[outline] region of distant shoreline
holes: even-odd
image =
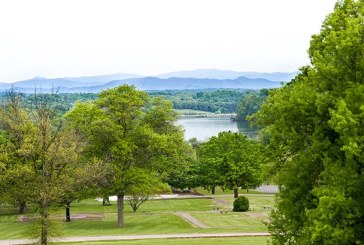
[[[179,115],[179,119],[199,118],[229,118],[234,120],[236,119],[236,115],[235,113],[229,114],[218,114],[208,113],[206,114],[197,114],[193,115],[183,114]]]

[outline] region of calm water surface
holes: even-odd
[[[257,138],[257,129],[252,129],[248,122],[234,122],[227,118],[187,118],[183,119],[179,119],[175,124],[180,125],[185,129],[185,137],[187,140],[196,137],[200,141],[206,141],[209,137],[213,136],[217,136],[219,132],[224,131],[240,132],[245,135],[249,138]]]

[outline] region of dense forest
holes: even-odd
[[[231,89],[217,90],[209,89],[207,90],[176,90],[154,91],[146,91],[151,98],[160,96],[172,102],[174,109],[184,109],[199,110],[218,114],[223,113],[238,113],[238,120],[245,120],[247,115],[250,115],[256,112],[268,95],[268,89],[256,90]],[[97,98],[97,94],[91,93],[71,93],[47,94],[19,94],[22,99],[25,108],[32,109],[38,100],[45,101],[61,113],[65,113],[72,108],[76,101],[80,101],[82,102],[94,100]],[[0,93],[0,102],[4,100],[6,93]]]

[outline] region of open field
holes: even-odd
[[[73,203],[71,209],[71,215],[85,216],[85,219],[74,219],[69,223],[63,223],[64,215],[64,208],[59,208],[52,211],[52,216],[58,218],[63,224],[65,237],[76,236],[119,235],[160,234],[205,233],[251,232],[267,232],[267,229],[263,222],[268,216],[269,210],[264,207],[273,205],[273,195],[255,194],[246,194],[250,201],[251,211],[244,213],[236,213],[231,211],[232,205],[234,198],[230,195],[217,195],[213,198],[198,198],[188,199],[188,198],[160,200],[151,200],[144,203],[136,213],[133,213],[130,207],[126,205],[125,214],[125,220],[126,226],[123,228],[116,228],[117,215],[116,202],[111,202],[112,206],[102,206],[101,203],[90,199],[79,202]],[[0,240],[9,239],[17,239],[25,237],[25,233],[31,224],[31,222],[23,222],[19,220],[20,215],[14,214],[8,214],[12,210],[7,210],[7,215],[3,212],[0,216]],[[209,227],[205,229],[196,227],[188,221],[175,214],[178,212],[183,212],[187,213]],[[157,244],[157,238],[140,243],[135,243],[138,241],[129,241],[125,244],[153,244]],[[201,244],[198,239],[177,239],[182,241],[179,244],[187,244],[187,240],[191,240],[188,244]],[[254,238],[262,244],[265,244],[266,238]],[[219,239],[207,238],[212,242],[216,240],[217,245]],[[235,244],[235,238],[227,238],[232,239],[230,244]],[[92,220],[86,217],[99,217]],[[166,238],[166,242],[171,241]],[[222,210],[227,212],[221,213]]]
[[[192,245],[203,244],[216,245],[227,244],[236,245],[240,244],[249,245],[263,245],[267,244],[267,240],[270,238],[264,237],[234,237],[232,238],[195,238],[173,239],[157,239],[139,240],[117,241],[105,241],[93,242],[87,241],[89,242],[67,243],[60,243],[58,244],[71,245],[79,245],[83,244],[92,245],[110,245],[123,244],[128,245],[141,244],[150,245],[154,244],[175,245],[175,244],[182,245]]]

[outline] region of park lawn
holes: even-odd
[[[180,199],[158,200],[151,200],[144,203],[136,213],[133,213],[130,206],[126,205],[125,210],[125,217],[126,227],[122,229],[116,228],[117,212],[116,202],[112,202],[112,206],[103,206],[95,200],[91,199],[73,203],[71,209],[71,215],[76,214],[97,213],[103,215],[103,220],[73,220],[72,222],[64,224],[66,236],[117,234],[145,234],[168,233],[198,232],[199,231],[181,218],[172,213],[179,211],[204,211],[211,210],[215,207],[219,207],[210,199]],[[23,238],[26,230],[32,224],[29,222],[20,222],[18,214],[0,214],[0,239],[19,238]],[[64,218],[65,208],[59,208],[52,211],[53,216],[57,216],[61,220]]]
[[[210,210],[217,205],[212,202],[211,198],[192,199],[184,198],[178,199],[163,199],[149,200],[142,204],[136,213],[147,212],[164,212],[187,211],[199,211]],[[117,212],[116,202],[111,202],[111,206],[102,206],[100,202],[92,199],[88,199],[78,202],[72,203],[71,208],[71,214],[74,213],[113,213]],[[133,212],[129,204],[125,203],[125,213],[131,213]],[[64,209],[58,209],[55,213],[65,213]]]
[[[240,232],[268,232],[266,225],[262,222],[268,218],[268,213],[264,212],[257,213],[255,212],[248,212],[244,213],[236,212],[229,212],[222,214],[218,212],[207,212],[209,213],[195,212],[191,213],[192,217],[193,216],[203,223],[208,226],[212,229],[218,229],[222,232],[228,232],[232,230]]]
[[[261,211],[270,212],[270,210],[273,206],[274,205],[275,195],[273,194],[244,194],[240,196],[246,196],[249,200],[249,207],[251,211]],[[233,205],[234,197],[232,196],[218,196],[214,199],[222,200],[231,205],[225,205],[225,207],[229,206],[231,209]]]
[[[107,235],[120,235],[143,234],[160,234],[183,233],[199,232],[185,221],[176,215],[171,213],[150,213],[146,214],[138,213],[125,215],[125,227],[121,228],[116,227],[117,221],[117,213],[112,214],[110,213],[105,215],[104,220],[76,220],[65,224],[65,231],[64,229],[65,236],[84,236]]]
[[[114,245],[119,244],[132,245],[137,244],[154,245],[158,244],[171,245],[204,245],[202,244],[217,245],[225,244],[234,245],[242,245],[240,244],[249,245],[265,245],[270,239],[267,237],[234,237],[232,238],[194,238],[172,239],[156,239],[134,240],[112,241],[100,241],[94,242],[86,241],[88,242],[66,243],[60,243],[58,244],[71,245],[79,245],[83,244],[92,245]]]
[[[30,225],[29,223],[24,222],[20,222],[18,219],[18,215],[11,214],[3,215],[4,214],[0,215],[0,239],[17,238],[23,238],[25,235],[25,233]]]
[[[102,216],[102,219],[96,220],[73,220],[69,223],[63,222],[64,216],[64,208],[59,208],[52,211],[52,215],[57,217],[63,223],[65,236],[87,236],[104,235],[161,234],[184,233],[209,233],[232,232],[266,232],[267,230],[262,222],[268,214],[269,210],[263,210],[263,205],[273,203],[273,195],[249,195],[251,207],[261,210],[247,212],[248,216],[241,218],[241,214],[237,214],[230,212],[222,214],[212,209],[227,210],[223,204],[212,199],[180,199],[158,200],[151,200],[142,205],[136,213],[133,213],[130,207],[126,205],[125,216],[125,227],[121,228],[116,227],[117,219],[116,204],[112,202],[112,206],[103,207],[100,202],[93,200],[86,200],[72,204],[71,214],[79,214],[96,213]],[[13,214],[2,214],[0,217],[0,239],[10,239],[25,238],[25,232],[32,224],[29,222],[20,222],[18,216]],[[196,228],[174,213],[178,211],[188,212],[212,228],[205,229]],[[232,207],[233,197],[227,196],[218,196],[225,204]],[[258,218],[256,212],[261,212]]]

